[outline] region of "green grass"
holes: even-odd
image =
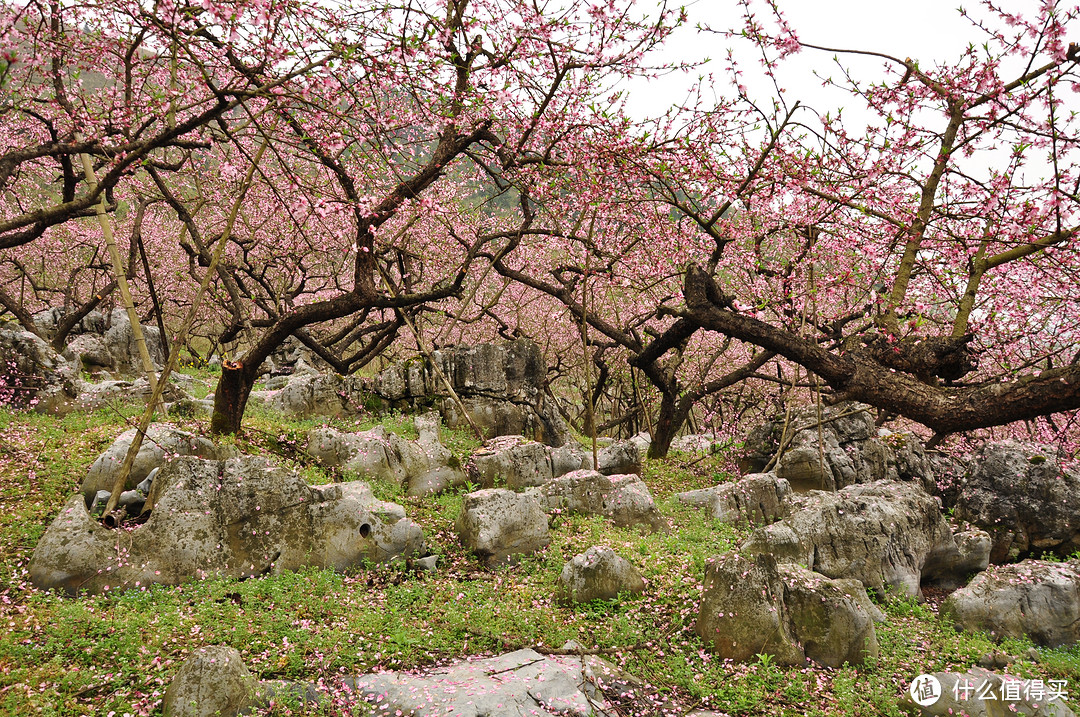
[[[77,489],[90,464],[140,411],[137,405],[58,418],[0,412],[0,652],[0,714],[87,715],[157,714],[162,694],[190,649],[224,643],[240,650],[249,668],[262,679],[315,681],[346,673],[421,667],[469,655],[490,655],[525,646],[558,647],[568,640],[610,651],[606,658],[688,705],[745,715],[896,715],[900,690],[919,672],[966,668],[993,649],[1022,655],[1031,645],[1016,640],[999,646],[982,636],[959,635],[926,605],[896,600],[885,606],[888,621],[876,627],[882,654],[874,664],[858,668],[780,668],[766,658],[745,666],[726,663],[706,653],[693,630],[706,560],[733,547],[748,531],[720,523],[675,501],[674,493],[732,479],[724,456],[646,462],[644,476],[672,527],[668,533],[645,535],[593,518],[570,516],[558,519],[549,547],[512,568],[488,571],[459,547],[454,526],[463,499],[459,492],[422,499],[404,498],[401,486],[375,480],[372,488],[378,497],[403,503],[410,517],[421,525],[441,564],[436,575],[419,574],[402,565],[382,565],[346,574],[312,570],[240,581],[215,578],[171,588],[156,587],[119,594],[72,599],[36,590],[27,583],[27,563],[36,542],[65,500]],[[607,544],[638,567],[648,582],[644,596],[568,607],[554,603],[554,583],[566,560],[596,543]],[[253,410],[235,444],[244,451],[269,454],[318,483],[339,478],[314,465],[303,451],[305,432],[322,424],[353,431],[371,427],[373,419],[286,421],[263,410]],[[1080,675],[1080,648],[1039,651],[1039,661],[1023,660],[1011,669],[1023,676],[1076,680]],[[478,445],[465,433],[444,432],[443,439],[462,460]],[[416,433],[409,418],[396,415],[383,424],[407,437]],[[203,431],[203,423],[188,420],[180,424],[188,430]]]

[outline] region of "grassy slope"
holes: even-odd
[[[189,649],[222,642],[241,650],[250,669],[264,679],[329,680],[338,674],[422,666],[466,655],[487,655],[526,645],[558,646],[572,638],[585,645],[612,649],[611,660],[683,702],[734,714],[835,715],[895,715],[900,688],[918,673],[967,666],[996,647],[985,637],[961,636],[937,620],[931,608],[904,602],[887,607],[888,623],[877,627],[882,654],[877,664],[859,669],[777,668],[766,660],[754,665],[732,665],[710,658],[692,631],[705,560],[732,547],[745,534],[674,503],[674,492],[711,485],[724,479],[706,460],[689,468],[678,458],[647,464],[645,477],[673,528],[667,535],[642,536],[595,519],[558,518],[549,549],[510,570],[487,572],[457,546],[453,526],[462,498],[457,493],[426,500],[406,500],[397,486],[374,484],[378,496],[404,503],[410,516],[422,525],[434,550],[442,555],[439,573],[431,577],[387,566],[344,575],[317,570],[240,582],[219,580],[72,600],[32,589],[26,581],[26,566],[37,540],[98,454],[122,431],[135,406],[58,419],[0,411],[0,695],[0,714],[95,715],[151,714],[158,711],[162,693]],[[553,585],[565,560],[596,543],[608,544],[639,567],[649,584],[644,597],[567,609],[552,603]],[[287,422],[255,409],[239,447],[250,452],[271,452],[287,463],[297,459],[309,481],[321,482],[335,478],[304,462],[297,448],[314,421]],[[1011,671],[1028,677],[1065,678],[1080,691],[1080,650],[1040,650],[1040,661],[1015,664]],[[462,456],[474,445],[467,437],[446,433],[447,442]],[[997,648],[1016,655],[1031,645],[1010,642]],[[389,426],[406,434],[412,430],[407,420],[396,420]]]

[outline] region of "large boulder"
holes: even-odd
[[[621,593],[641,594],[645,588],[644,580],[635,567],[608,547],[594,546],[565,563],[557,582],[556,591],[558,601],[569,603],[613,599]]]
[[[144,375],[142,360],[127,311],[121,307],[112,311],[109,317],[108,326],[103,336],[105,346],[112,359],[111,370],[118,375],[125,376]],[[155,326],[140,325],[145,344],[152,362],[161,368],[167,360],[167,351],[159,329]]]
[[[239,652],[232,648],[221,646],[206,646],[194,650],[187,658],[165,692],[162,707],[164,717],[231,717],[246,712],[255,702],[259,683],[245,665]]]
[[[465,495],[461,513],[456,524],[461,544],[473,552],[488,566],[493,566],[512,563],[521,555],[530,554],[547,546],[550,542],[547,516],[535,499],[527,495],[504,489],[485,489]]]
[[[219,460],[234,456],[236,452],[234,448],[215,445],[212,441],[167,424],[155,423],[149,426],[127,477],[124,490],[132,490],[155,469],[161,467],[168,458],[180,456],[195,456],[208,459]],[[111,491],[117,474],[138,431],[134,427],[123,433],[94,461],[82,483],[81,489],[88,508],[99,490]]]
[[[951,580],[986,566],[987,555],[971,555],[971,541],[964,542],[964,552],[941,514],[939,502],[914,483],[879,481],[873,483],[850,486],[834,493],[819,491],[810,492],[800,509],[784,520],[756,529],[741,549],[748,554],[768,553],[783,561],[797,563],[832,578],[855,578],[876,592],[904,596],[920,596],[920,584],[940,579]]]
[[[769,555],[748,557],[736,552],[730,552],[710,561],[706,568],[702,599],[695,630],[710,649],[721,657],[739,662],[751,661],[761,654],[771,654],[781,665],[801,665],[808,659],[829,667],[838,667],[846,662],[856,666],[877,657],[878,645],[873,624],[876,611],[859,582],[851,580],[834,580],[797,565],[780,565]]]
[[[1053,448],[1007,441],[987,444],[970,459],[968,473],[959,481],[955,502],[955,513],[958,518],[969,522],[988,532],[993,542],[991,561],[996,563],[1009,562],[1050,552],[1065,556],[1080,549],[1080,469],[1060,465]]]
[[[408,495],[425,495],[465,484],[466,477],[457,460],[440,442],[438,434],[438,414],[429,414],[416,418],[415,423],[419,433],[419,440],[411,441],[380,426],[361,432],[347,433],[331,428],[314,429],[309,432],[306,451],[325,466],[342,469],[359,477],[376,478],[402,483],[406,486]]]
[[[788,482],[772,473],[748,475],[735,482],[725,483],[709,488],[681,493],[676,496],[681,503],[698,507],[706,507],[715,519],[730,523],[769,524],[787,516],[791,511],[791,490]]]
[[[654,709],[662,704],[653,690],[638,680],[595,655],[543,655],[527,649],[487,658],[458,660],[448,665],[419,671],[378,673],[343,677],[314,684],[267,681],[257,686],[252,703],[252,682],[242,664],[236,669],[233,652],[225,648],[205,648],[210,658],[195,654],[183,664],[165,700],[165,714],[208,715],[215,712],[172,712],[176,694],[193,694],[220,710],[221,715],[235,715],[238,704],[264,708],[271,699],[283,694],[317,711],[330,705],[345,711],[378,717],[399,717],[403,715],[453,715],[460,717],[530,716],[535,717],[609,717],[633,708],[633,714],[660,713]],[[207,685],[202,691],[191,677],[205,674]],[[663,714],[684,714],[687,710],[682,706],[663,710]],[[218,662],[224,657],[230,661],[225,669],[214,669]],[[566,650],[577,649],[572,643],[567,643]]]
[[[543,485],[570,472],[593,467],[592,453],[572,443],[554,447],[519,436],[499,436],[485,442],[484,446],[471,456],[467,468],[471,478],[482,487],[493,487],[497,484],[516,490]],[[616,475],[640,471],[641,456],[636,445],[629,441],[620,441],[603,447],[596,455],[603,475]]]
[[[638,527],[656,531],[666,530],[668,524],[656,507],[651,492],[639,476],[633,474],[606,476],[594,470],[582,469],[563,475],[541,486],[526,489],[526,493],[534,497],[546,512],[604,516],[612,520],[615,525],[622,527]]]
[[[972,632],[985,631],[997,638],[1029,636],[1035,643],[1051,647],[1076,643],[1080,638],[1080,562],[1072,561],[1060,563],[1029,559],[1017,564],[994,566],[974,578],[967,586],[952,593],[942,605],[942,616],[953,622],[957,629]]]
[[[259,398],[265,400],[270,408],[280,413],[294,417],[329,416],[334,417],[353,414],[363,405],[363,397],[361,387],[354,377],[343,377],[335,373],[321,374],[305,373],[294,373],[283,387],[276,391],[261,392]]]
[[[376,500],[367,485],[359,481],[311,487],[298,475],[253,456],[217,461],[183,456],[163,465],[151,489],[152,514],[144,524],[122,534],[105,528],[90,517],[81,493],[70,499],[39,541],[30,564],[31,581],[40,588],[96,593],[158,583],[172,585],[211,575],[239,578],[315,566],[340,570],[422,551],[423,531],[406,518],[401,506]],[[118,535],[123,537],[121,549],[117,547]]]
[[[794,490],[799,492],[812,489],[836,490],[852,484],[886,480],[916,480],[929,490],[933,482],[932,468],[924,448],[914,435],[876,429],[871,407],[862,404],[843,402],[822,408],[820,419],[816,405],[799,408],[752,429],[745,440],[746,453],[740,461],[740,468],[745,472],[761,472],[771,463],[778,477],[788,480]],[[781,450],[779,460],[772,459]]]
[[[545,397],[547,367],[538,346],[530,340],[519,339],[513,342],[454,347],[433,351],[433,359],[461,399],[470,418],[489,437],[504,435],[522,435],[553,446],[564,445],[571,437],[563,420]],[[437,373],[428,361],[415,359],[391,365],[377,376],[372,387],[375,394],[393,408],[413,410],[426,406],[438,407],[448,427],[468,429],[469,425],[456,401],[451,399]]]
[[[1013,715],[1026,715],[1032,717],[1073,717],[1074,713],[1054,690],[1061,690],[1062,685],[1051,685],[1040,680],[1037,687],[1033,681],[1007,674],[1001,675],[980,667],[973,667],[964,673],[940,672],[918,676],[901,698],[899,706],[905,713],[922,717],[1005,717]],[[1065,683],[1064,679],[1052,682]]]
[[[46,413],[64,413],[78,394],[77,373],[70,364],[37,335],[16,325],[0,323],[0,404],[20,408],[29,408]]]
[[[495,657],[465,660],[417,674],[413,672],[384,673],[345,678],[343,687],[353,690],[367,703],[365,714],[381,717],[400,715],[453,715],[457,717],[599,717],[620,714],[621,710],[609,703],[601,686],[616,691],[619,686],[638,687],[621,670],[594,656],[544,656],[529,648]]]

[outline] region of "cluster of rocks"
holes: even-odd
[[[424,553],[423,533],[399,505],[376,500],[367,484],[360,481],[310,487],[299,475],[254,457],[244,456],[218,460],[184,456],[164,463],[150,489],[151,514],[145,523],[124,533],[118,547],[117,532],[107,529],[91,518],[83,493],[72,496],[41,538],[30,562],[30,579],[39,588],[95,593],[160,583],[170,585],[213,575],[239,578],[299,569],[306,566],[341,569]]]
[[[467,479],[459,461],[441,442],[439,436],[439,417],[436,412],[414,417],[414,424],[419,435],[417,441],[410,441],[380,426],[367,431],[348,433],[327,427],[311,430],[307,437],[307,453],[327,467],[340,469],[358,477],[381,479],[403,484],[409,497],[428,495],[464,485]]]
[[[141,361],[135,348],[126,312],[118,310],[111,313],[109,321],[92,315],[83,320],[90,328],[84,333],[77,333],[62,353],[58,354],[41,336],[10,323],[0,325],[0,402],[45,413],[59,415],[80,410],[95,410],[115,400],[147,400],[151,393],[146,377],[133,378],[142,373]],[[191,400],[182,386],[194,380],[174,373],[164,393],[164,400],[169,403]],[[156,327],[142,326],[152,358],[161,365],[166,360]],[[56,324],[41,317],[56,317],[55,309],[36,316],[40,332],[48,335],[48,327]],[[84,381],[83,374],[90,374],[95,381]]]
[[[447,348],[433,352],[433,360],[461,398],[469,417],[490,437],[502,435],[523,435],[554,447],[566,444],[571,439],[565,423],[545,394],[547,367],[538,345],[527,339],[519,339],[512,342]],[[434,367],[424,360],[395,363],[380,373],[372,384],[372,391],[387,407],[413,411],[426,406],[436,407],[450,428],[469,428],[468,422],[457,403],[450,398]]]
[[[819,421],[817,406],[799,408],[752,429],[745,440],[745,453],[740,462],[740,469],[747,473],[760,472],[771,466],[777,476],[788,481],[793,489],[800,492],[813,489],[836,490],[853,484],[884,480],[924,480],[933,474],[929,458],[919,439],[910,433],[898,433],[876,428],[871,407],[854,403],[839,403],[822,409]]]
[[[572,443],[555,448],[520,436],[503,436],[489,440],[469,458],[466,468],[472,481],[485,488],[502,485],[515,490],[542,485],[571,472],[583,469],[595,469],[605,475],[641,473],[641,454],[636,444],[630,441],[613,442],[599,448],[595,467],[592,452]]]
[[[387,672],[347,676],[336,681],[316,684],[257,680],[246,667],[238,650],[223,646],[206,646],[192,651],[165,692],[162,712],[168,717],[233,717],[269,703],[278,696],[288,695],[312,707],[329,706],[351,713],[357,710],[378,717],[401,715],[456,715],[460,717],[482,717],[498,715],[532,715],[536,717],[614,717],[621,714],[645,712],[663,717],[705,717],[708,713],[687,710],[684,706],[664,701],[637,678],[570,642],[555,654],[542,654],[529,648],[487,658],[467,659],[419,672]]]
[[[541,550],[549,544],[549,516],[558,514],[597,515],[609,519],[617,526],[638,528],[651,531],[663,530],[668,526],[656,506],[650,491],[639,476],[631,474],[607,476],[595,471],[584,469],[567,474],[540,486],[531,487],[522,492],[505,489],[484,489],[466,494],[457,525],[460,542],[489,566],[511,563],[521,556]]]
[[[62,355],[80,370],[105,380],[118,376],[132,377],[143,374],[142,362],[127,311],[117,307],[107,314],[97,311],[91,311],[78,323],[69,336]],[[141,324],[142,334],[152,361],[160,368],[167,359],[167,349],[158,327]],[[65,314],[59,308],[50,308],[32,316],[37,332],[46,339],[53,337]]]

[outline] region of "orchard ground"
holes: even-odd
[[[406,498],[398,485],[373,483],[377,496],[403,504],[411,518],[421,524],[440,563],[434,575],[385,565],[343,574],[314,570],[240,581],[215,579],[92,597],[68,598],[34,589],[27,581],[27,564],[39,537],[81,481],[91,463],[141,411],[136,404],[58,418],[0,411],[0,684],[0,714],[89,715],[159,714],[162,694],[189,652],[203,645],[224,644],[240,650],[248,667],[260,678],[329,682],[339,675],[430,666],[466,656],[492,655],[527,646],[558,647],[570,639],[608,652],[603,656],[682,704],[741,715],[899,715],[898,699],[915,675],[943,670],[963,671],[992,651],[1025,656],[1008,670],[1022,678],[1067,679],[1072,697],[1080,696],[1080,647],[1029,652],[1030,643],[959,634],[936,617],[937,594],[922,604],[900,601],[886,605],[887,622],[877,626],[881,657],[863,668],[779,668],[766,657],[742,666],[712,658],[693,632],[706,560],[734,547],[746,533],[677,503],[675,493],[732,479],[722,468],[726,458],[678,455],[645,462],[644,476],[672,529],[648,537],[594,518],[560,517],[553,521],[551,546],[510,569],[487,571],[459,546],[453,524],[463,502],[460,492],[425,498]],[[565,561],[596,543],[610,546],[641,569],[648,586],[641,597],[567,607],[554,603],[554,584]],[[314,484],[341,479],[315,466],[300,450],[306,431],[327,421],[287,421],[255,407],[235,441],[243,452],[267,455],[298,469]],[[461,458],[479,445],[470,436],[444,430],[443,441]],[[413,432],[409,417],[392,417],[383,424],[408,436]],[[338,429],[361,430],[372,422],[334,420]],[[202,422],[181,420],[183,429],[206,432]],[[295,706],[277,705],[266,714],[294,714]],[[214,376],[192,372],[209,385]]]

